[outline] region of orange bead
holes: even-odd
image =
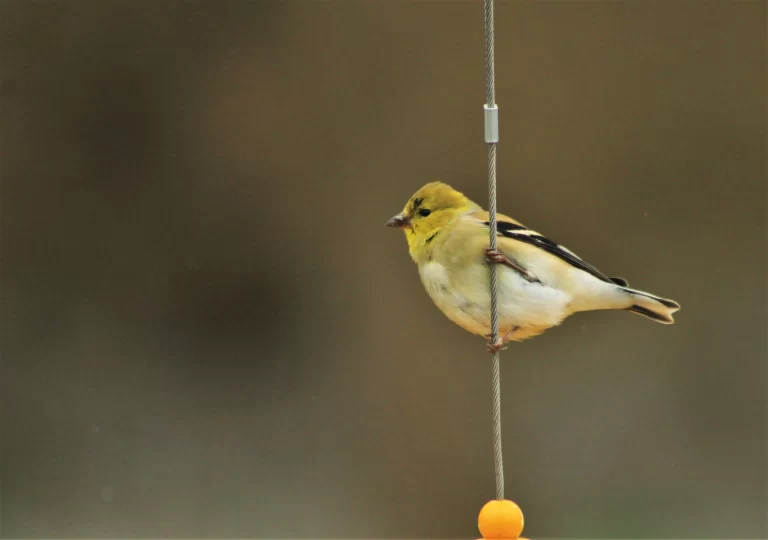
[[[489,502],[482,508],[478,517],[478,527],[484,539],[491,540],[517,540],[523,529],[524,523],[524,518],[521,510],[514,502],[507,500],[494,500]]]

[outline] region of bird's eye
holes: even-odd
[[[431,213],[432,212],[428,209],[424,208],[418,211],[418,214],[423,217],[426,217],[430,215]]]

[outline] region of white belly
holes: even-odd
[[[438,307],[453,321],[474,334],[485,335],[490,334],[490,310],[489,269],[484,264],[450,269],[436,262],[429,262],[420,266],[420,276],[428,293]],[[501,335],[518,326],[513,338],[517,340],[532,336],[560,323],[569,313],[570,294],[539,283],[530,283],[513,270],[503,266],[498,266],[499,331]]]

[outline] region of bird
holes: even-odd
[[[471,333],[488,338],[488,350],[493,353],[503,349],[511,341],[518,342],[534,337],[559,324],[574,313],[595,310],[625,310],[664,324],[674,324],[673,315],[681,306],[675,301],[633,288],[623,278],[609,277],[568,249],[505,215],[497,214],[497,249],[491,249],[489,213],[462,193],[443,182],[430,182],[419,189],[408,201],[402,211],[385,223],[386,227],[399,228],[405,232],[410,256],[417,266],[423,286],[434,303],[449,319]],[[498,336],[491,336],[490,265],[497,265],[498,317]]]

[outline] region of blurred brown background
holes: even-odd
[[[83,2],[4,1],[0,6],[0,103],[2,146],[2,536],[7,537],[113,537],[474,538],[477,511],[494,494],[490,413],[490,367],[483,341],[450,324],[423,292],[401,234],[382,226],[426,180],[446,180],[480,202],[486,202],[482,17],[480,2]],[[507,494],[525,509],[527,537],[765,538],[766,534],[766,2],[500,2],[497,6],[497,97],[501,110],[499,208],[566,245],[609,274],[683,303],[675,327],[665,327],[626,313],[584,313],[531,342],[512,346],[503,356],[503,412]]]

